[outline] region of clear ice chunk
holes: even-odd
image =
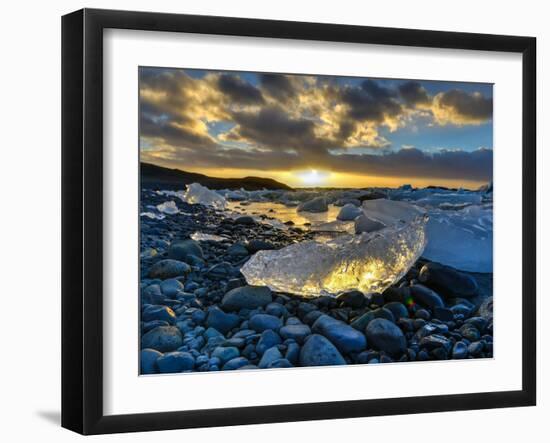
[[[357,289],[365,293],[374,292],[381,292],[404,276],[422,253],[426,245],[426,226],[428,219],[423,210],[407,203],[379,200],[366,206],[370,209],[369,215],[376,214],[379,219],[384,219],[386,227],[376,232],[353,235],[345,234],[327,242],[309,241],[294,244],[278,250],[258,251],[240,270],[250,285],[267,286],[275,291],[291,293],[309,297],[316,297],[324,295],[334,295],[343,291]]]
[[[188,203],[193,204],[201,204],[205,206],[210,206],[216,209],[222,210],[225,209],[227,203],[224,197],[216,192],[209,189],[197,183],[193,183],[189,185],[186,185],[186,191],[183,196],[183,200]]]
[[[157,205],[157,209],[159,212],[171,215],[174,215],[179,213],[179,209],[174,201],[168,201],[161,204]]]

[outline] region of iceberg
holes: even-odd
[[[159,212],[167,214],[172,215],[178,214],[180,212],[175,202],[173,201],[168,201],[158,205],[156,207]]]
[[[382,291],[402,278],[423,252],[427,242],[426,232],[427,216],[423,210],[407,203],[378,200],[368,205],[372,214],[385,221],[386,227],[376,232],[355,235],[345,234],[325,242],[321,242],[313,240],[294,244],[278,250],[265,250],[257,252],[240,270],[250,285],[266,286],[275,291],[297,294],[306,297],[316,297],[324,295],[334,295],[340,292],[356,289],[365,293]]]
[[[186,185],[186,190],[182,197],[182,200],[190,204],[201,204],[205,206],[210,206],[216,209],[223,210],[227,203],[224,197],[217,193],[197,183]]]
[[[429,211],[429,221],[427,225],[427,232],[429,243],[422,255],[429,260],[439,262],[463,271],[476,272],[493,272],[493,214],[492,207],[475,205],[457,211],[435,210]]]

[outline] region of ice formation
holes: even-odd
[[[165,215],[161,214],[153,213],[155,212],[151,212],[147,211],[149,212],[144,212],[140,213],[140,216],[149,218],[155,220],[153,219],[161,220],[165,218]]]
[[[190,238],[196,241],[227,241],[229,240],[225,237],[219,236],[217,235],[199,232],[196,232],[192,234],[191,233]]]
[[[429,260],[440,262],[460,270],[474,272],[493,272],[493,211],[490,205],[483,206],[476,205],[455,211],[436,209],[429,211],[429,221],[427,227],[428,245],[422,255]]]
[[[193,183],[186,186],[186,190],[182,197],[182,200],[188,203],[193,204],[201,204],[206,206],[210,206],[221,210],[225,208],[226,204],[225,198],[216,192],[209,189],[197,183]]]
[[[171,215],[178,214],[179,210],[175,202],[173,201],[168,201],[161,204],[157,205],[157,209],[159,212]]]
[[[355,289],[365,292],[381,292],[401,278],[421,255],[426,245],[426,228],[427,217],[421,209],[409,204],[384,200],[380,200],[375,204],[370,204],[372,212],[385,221],[386,227],[380,231],[355,235],[345,234],[327,242],[310,241],[294,244],[278,250],[261,251],[255,254],[240,270],[250,285],[265,285],[276,291],[292,293],[308,297],[315,297]]]

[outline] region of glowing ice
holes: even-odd
[[[378,219],[383,219],[386,227],[376,232],[357,235],[343,235],[326,242],[308,241],[291,245],[279,250],[259,251],[240,270],[250,285],[267,286],[275,291],[292,293],[310,297],[315,297],[327,294],[335,294],[342,291],[357,289],[364,292],[381,292],[401,278],[421,255],[426,245],[426,229],[427,217],[423,210],[407,203],[378,200],[376,204],[366,205],[370,208],[369,216],[376,214]]]
[[[226,204],[225,198],[216,192],[209,189],[197,183],[193,183],[186,186],[186,192],[183,194],[182,199],[184,201],[191,204],[201,204],[206,206],[210,206],[221,210],[225,208]]]
[[[217,235],[199,232],[194,232],[196,233],[191,234],[190,238],[196,241],[227,241],[229,240],[225,237],[219,236]]]

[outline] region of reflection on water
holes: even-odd
[[[252,202],[248,203],[244,206],[240,205],[240,202],[228,202],[227,209],[245,215],[258,216],[263,214],[276,219],[284,223],[290,221],[299,226],[310,224],[315,227],[335,220],[341,208],[330,204],[328,211],[321,213],[298,212],[296,207],[290,207],[279,203],[271,202]]]

